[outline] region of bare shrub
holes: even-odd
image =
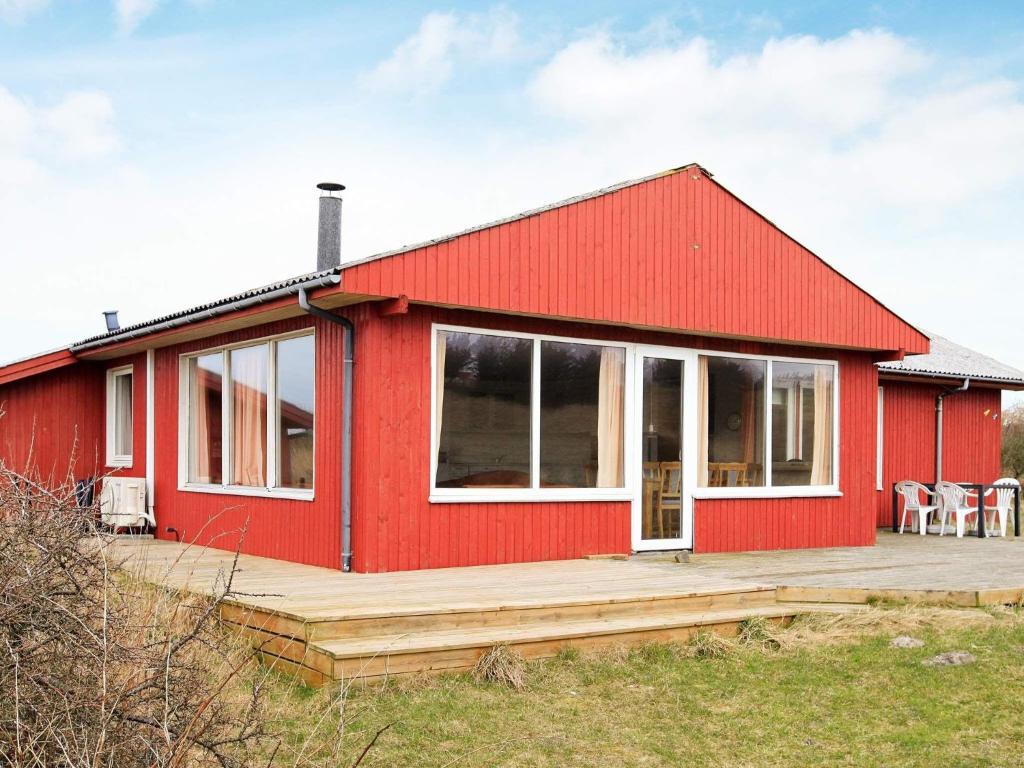
[[[525,679],[526,664],[522,655],[505,645],[496,645],[484,653],[478,661],[474,669],[474,676],[479,680],[484,680],[501,684],[519,691],[524,690],[526,686]]]
[[[76,506],[73,488],[49,491],[8,470],[0,468],[0,762],[12,766],[118,766],[251,765],[273,740],[263,724],[261,693],[249,654],[224,634],[217,625],[219,604],[230,592],[230,576],[214,597],[183,596],[153,587],[128,571],[112,556],[109,539],[97,532],[90,514]]]

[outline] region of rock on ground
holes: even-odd
[[[976,657],[968,652],[960,651],[953,651],[939,654],[936,656],[925,660],[921,663],[928,666],[962,665],[976,662]]]

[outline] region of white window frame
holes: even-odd
[[[840,487],[840,368],[837,360],[715,351],[699,349],[695,351],[698,356],[716,357],[765,361],[764,434],[764,485],[757,487],[693,487],[694,498],[702,499],[725,498],[779,498],[802,497],[834,497],[843,496]],[[833,367],[833,414],[832,483],[826,485],[772,486],[772,416],[773,362],[827,365]]]
[[[631,399],[634,357],[631,344],[625,342],[507,331],[489,328],[434,324],[431,334],[430,460],[428,485],[430,503],[460,503],[570,501],[631,501],[634,494],[630,476],[634,457],[630,449],[632,443],[634,406]],[[532,341],[531,394],[530,476],[533,488],[440,488],[436,486],[438,443],[436,404],[437,400],[437,357],[438,337],[441,332],[465,333],[506,338],[528,339]],[[547,341],[624,349],[625,370],[623,416],[623,488],[540,488],[540,366],[541,344]]]
[[[884,490],[884,400],[884,386],[879,385],[877,389],[876,464],[876,490],[880,491]]]
[[[473,503],[571,501],[635,501],[641,492],[640,469],[641,444],[637,436],[640,406],[636,374],[638,363],[644,354],[651,355],[654,347],[641,343],[507,331],[500,329],[434,323],[431,328],[430,373],[430,457],[427,484],[430,503]],[[624,431],[624,488],[557,488],[437,488],[435,484],[437,467],[438,437],[436,426],[437,346],[439,332],[454,332],[534,340],[531,391],[531,482],[539,482],[540,408],[533,403],[540,390],[540,342],[550,341],[625,348]],[[766,485],[759,487],[698,488],[694,481],[688,491],[694,499],[749,498],[838,497],[843,495],[840,489],[840,366],[837,360],[771,355],[763,355],[682,347],[662,347],[682,353],[705,356],[766,361],[765,434]],[[833,366],[833,481],[830,485],[771,486],[771,400],[772,361]],[[696,363],[685,367],[686,391],[696,393]],[[694,432],[686,432],[695,436],[688,443],[690,456],[695,454],[698,442]]]
[[[314,501],[317,477],[315,471],[311,489],[277,488],[277,424],[279,407],[277,401],[277,343],[311,335],[314,339],[313,379],[315,404],[317,360],[314,328],[310,327],[295,331],[179,354],[178,491]],[[231,484],[232,460],[232,425],[233,407],[230,380],[230,351],[259,346],[268,347],[267,418],[267,462],[266,485],[259,487]],[[222,355],[223,384],[222,397],[222,483],[195,483],[188,480],[190,461],[189,446],[190,404],[189,389],[189,364],[192,359],[218,353]],[[314,434],[313,443],[314,469],[316,464],[318,432],[314,404]]]
[[[133,365],[126,365],[106,370],[106,466],[113,467],[129,467],[133,465],[133,455],[135,448],[133,435],[132,446],[132,453],[126,454],[116,454],[117,442],[116,438],[117,388],[117,379],[126,375],[131,376],[132,402],[132,421],[131,428],[134,433],[135,379]]]

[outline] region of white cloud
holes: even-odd
[[[54,107],[42,111],[40,118],[41,125],[49,132],[56,147],[64,155],[71,158],[92,158],[107,155],[118,148],[119,140],[113,125],[114,111],[109,97],[103,93],[92,91],[82,91],[71,94]]]
[[[32,117],[31,112],[27,105],[0,85],[0,157],[21,151],[31,134],[32,124]]]
[[[114,110],[109,98],[101,92],[91,91],[72,92],[56,103],[48,106],[39,106],[16,96],[0,85],[0,206],[20,197],[29,185],[46,177],[49,169],[69,170],[68,161],[98,160],[108,157],[118,148],[120,141],[114,126]]]
[[[119,31],[124,34],[130,34],[149,16],[155,11],[160,3],[160,0],[114,0],[115,15]]]
[[[1024,261],[1010,255],[1024,252],[1024,238],[1013,221],[1024,202],[1024,107],[1018,82],[972,72],[971,62],[946,59],[890,32],[857,30],[831,40],[802,36],[772,39],[753,54],[718,56],[712,42],[702,38],[628,46],[608,32],[591,33],[559,49],[537,73],[527,88],[533,103],[562,124],[561,141],[605,164],[610,178],[698,160],[740,196],[909,319],[1024,368],[1024,351],[1013,328],[1024,325],[1024,315],[1016,305],[992,301],[995,286],[1024,282]],[[985,312],[966,311],[984,304]]]
[[[0,19],[11,24],[17,24],[22,22],[30,16],[40,12],[49,6],[51,0],[0,0]]]
[[[432,12],[426,15],[415,33],[398,45],[390,57],[380,63],[362,78],[362,84],[369,89],[420,94],[435,92],[450,79],[458,63],[496,61],[504,59],[514,54],[519,44],[517,16],[501,7],[484,14],[461,15],[454,12]]]

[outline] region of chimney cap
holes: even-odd
[[[345,190],[346,187],[342,184],[331,182],[321,182],[316,185],[317,188],[323,191],[330,192],[339,192]]]

